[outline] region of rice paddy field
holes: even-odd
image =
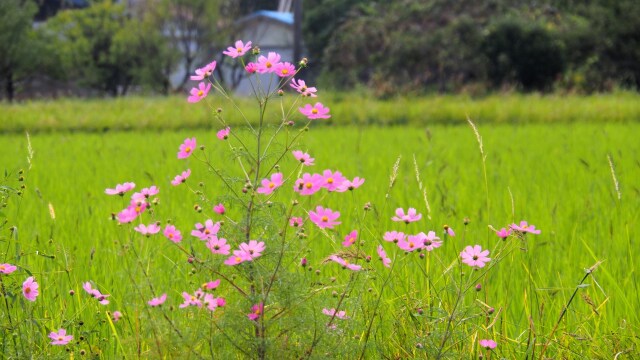
[[[438,102],[454,104],[454,98],[439,99],[427,107],[432,118],[409,115],[406,121],[391,121],[401,103],[380,112],[380,121],[353,121],[364,107],[340,103],[330,124],[312,124],[306,133],[298,123],[271,144],[263,163],[278,166],[287,181],[271,197],[260,199],[252,235],[265,240],[267,248],[263,257],[244,268],[226,266],[199,240],[189,235],[195,223],[223,220],[222,230],[233,247],[239,243],[245,205],[251,196],[240,192],[244,185],[239,139],[218,140],[216,126],[195,121],[182,128],[172,100],[154,102],[154,112],[176,114],[140,127],[129,117],[107,119],[105,124],[83,124],[78,119],[108,114],[113,103],[92,101],[90,114],[77,110],[78,102],[1,105],[0,168],[5,169],[5,187],[26,186],[21,196],[10,196],[0,219],[7,218],[0,235],[0,262],[20,265],[16,273],[1,276],[3,297],[0,313],[2,358],[240,358],[264,355],[268,358],[477,358],[632,359],[640,357],[640,290],[638,286],[640,195],[640,128],[637,95],[603,100],[597,111],[581,122],[579,112],[555,121],[559,100],[540,98],[504,98],[505,108],[520,109],[500,116],[500,100],[482,106],[470,101],[445,117],[436,116]],[[131,180],[138,190],[156,184],[160,189],[157,202],[141,221],[168,221],[182,231],[184,239],[178,246],[159,234],[147,238],[135,233],[131,224],[120,225],[111,218],[128,204],[128,197],[106,196],[105,189]],[[291,190],[301,170],[286,143],[300,132],[300,142],[294,147],[313,155],[316,165],[303,171],[340,170],[347,178],[362,177],[366,182],[353,192],[299,196]],[[406,253],[382,238],[391,229],[411,233],[435,231],[444,243],[431,252]],[[217,294],[228,303],[214,312],[199,307],[180,308],[184,292],[193,292],[205,282],[222,278]],[[306,220],[303,233],[284,224],[289,215],[305,216],[318,205],[341,211],[341,225],[322,231]],[[464,246],[477,244],[491,251],[488,267],[475,271],[458,260]],[[265,304],[264,320],[258,325],[246,317],[265,287],[254,278],[266,279],[275,288]],[[525,219],[542,233],[500,239],[494,231]],[[33,274],[41,290],[36,302],[25,301],[20,293],[22,281]],[[185,160],[175,159],[179,144],[194,136],[204,148]],[[395,209],[411,207],[423,215],[420,221],[406,225],[392,221]],[[63,327],[75,337],[67,346],[51,346],[47,334]],[[363,271],[348,271],[326,259],[335,253],[363,265]],[[88,281],[110,297],[106,307],[87,295],[81,285]],[[575,111],[599,103],[593,99],[572,97],[565,100]],[[350,319],[329,319],[320,309],[340,307]],[[193,172],[185,184],[171,187],[170,181],[187,167]],[[381,244],[393,262],[390,269],[383,266],[375,252]],[[357,244],[347,249],[341,243],[354,228],[360,233]],[[166,292],[168,301],[160,308],[151,308],[146,302]],[[236,124],[237,134],[252,150],[251,133]],[[493,339],[498,347],[488,351],[477,345],[480,339]],[[483,145],[465,119],[466,115],[474,119]],[[220,202],[227,207],[224,217],[211,208]],[[455,230],[455,237],[444,236],[444,224]],[[274,265],[283,269],[276,279],[270,275]],[[121,114],[140,112],[140,106],[132,106]],[[124,314],[118,322],[112,321],[115,310]],[[271,125],[263,136],[268,139],[276,127]],[[258,345],[259,331],[269,334]]]

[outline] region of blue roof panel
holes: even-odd
[[[293,25],[294,21],[293,14],[291,13],[278,12],[276,11],[261,10],[253,13],[237,21],[240,22],[244,22],[252,20],[258,18],[263,17],[271,19],[289,25]]]

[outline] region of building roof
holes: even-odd
[[[237,21],[238,24],[252,21],[258,19],[262,19],[262,18],[271,20],[282,23],[288,25],[294,25],[294,20],[293,13],[281,12],[264,10],[260,10],[246,16],[242,18]]]

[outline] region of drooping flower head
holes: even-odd
[[[316,93],[317,89],[314,87],[308,87],[305,82],[304,80],[296,80],[295,78],[291,80],[290,86],[298,92],[303,96],[312,97],[317,97]]]
[[[131,182],[126,182],[122,184],[117,184],[115,188],[113,189],[107,188],[104,192],[108,195],[118,195],[122,196],[127,192],[135,188],[135,183]]]
[[[335,191],[340,192],[351,191],[361,186],[365,181],[365,179],[357,177],[355,177],[352,181],[346,180],[341,183],[335,190]]]
[[[331,115],[329,115],[330,109],[318,101],[315,105],[307,104],[303,107],[299,108],[299,111],[309,119],[311,120],[316,119],[327,119],[331,117]]]
[[[153,300],[148,301],[148,304],[153,307],[156,307],[161,305],[166,301],[167,295],[168,294],[164,293],[159,297],[151,299]]]
[[[223,140],[224,140],[228,139],[230,132],[230,127],[226,127],[226,128],[219,130],[216,135],[218,139]]]
[[[185,139],[184,143],[179,146],[179,150],[177,154],[178,159],[182,159],[187,158],[191,155],[196,148],[197,144],[196,143],[196,139],[195,137],[193,138],[189,138]]]
[[[163,234],[171,241],[175,243],[180,243],[182,239],[182,236],[180,231],[173,225],[167,225],[164,230]]]
[[[190,79],[195,81],[199,81],[204,80],[210,77],[213,73],[216,67],[216,61],[214,61],[210,63],[201,68],[196,69],[195,71],[195,75],[190,76]]]
[[[177,186],[181,184],[182,183],[186,182],[186,179],[191,175],[191,171],[190,169],[186,169],[188,170],[184,171],[180,174],[175,176],[171,183],[173,186]]]
[[[17,268],[16,266],[6,263],[2,264],[0,264],[0,273],[5,274],[10,274],[16,270]]]
[[[460,253],[463,263],[473,267],[477,267],[481,268],[485,266],[485,264],[491,260],[491,259],[487,257],[489,254],[489,250],[484,250],[484,252],[479,244],[474,246],[468,246]]]
[[[334,226],[341,224],[342,222],[336,221],[340,216],[340,212],[332,210],[328,208],[324,208],[321,206],[317,206],[315,211],[309,211],[309,217],[312,222],[322,229],[326,228],[333,229]]]
[[[247,314],[247,316],[250,320],[255,321],[259,319],[262,315],[264,311],[264,304],[261,302],[258,304],[253,305],[251,309],[251,313]]]
[[[377,249],[377,252],[381,261],[382,261],[384,266],[389,268],[391,263],[391,260],[387,255],[384,249],[380,244]]]
[[[275,71],[276,65],[280,62],[281,56],[274,52],[269,52],[266,58],[265,56],[259,56],[256,66],[256,71],[259,73],[270,73]]]
[[[397,208],[396,211],[396,216],[392,217],[392,220],[398,222],[405,222],[405,224],[408,224],[412,222],[419,221],[422,217],[422,215],[417,213],[416,209],[414,208],[409,208],[406,214],[405,214],[403,209],[401,208]]]
[[[341,265],[343,268],[348,269],[355,271],[357,271],[361,270],[362,266],[356,264],[352,264],[347,260],[340,257],[336,255],[330,255],[329,259]]]
[[[455,237],[455,233],[451,227],[447,225],[444,225],[443,228],[446,234],[451,237]]]
[[[73,336],[71,335],[67,335],[66,330],[62,328],[56,332],[52,332],[47,336],[52,340],[49,345],[65,345],[69,343],[69,342],[73,340]]]
[[[357,239],[358,235],[358,234],[357,230],[354,230],[344,237],[346,238],[342,244],[343,246],[348,247],[354,244]]]
[[[519,225],[513,224],[509,227],[512,229],[519,232],[524,234],[525,233],[540,234],[542,230],[537,230],[535,229],[535,225],[530,225],[525,221],[521,221]]]
[[[261,187],[257,188],[257,193],[268,195],[270,194],[279,187],[283,184],[283,173],[273,173],[270,179],[263,179],[261,182]]]
[[[223,204],[221,202],[213,207],[213,211],[220,215],[224,215],[225,213],[225,208]]]
[[[37,282],[35,281],[33,277],[30,277],[25,280],[22,287],[24,297],[28,300],[34,302],[36,299],[39,294],[39,286]]]
[[[120,311],[114,311],[112,314],[112,320],[115,322],[119,321],[123,315]]]
[[[511,229],[501,228],[500,230],[496,231],[496,235],[501,238],[504,239],[511,235],[512,230]]]
[[[190,95],[187,99],[189,103],[196,103],[200,101],[205,98],[208,94],[210,90],[212,85],[210,84],[205,84],[204,82],[200,82],[197,88],[193,87],[190,91]]]
[[[316,160],[309,155],[309,154],[299,150],[296,150],[292,152],[296,160],[297,160],[305,166],[310,166],[314,165],[314,160]]]
[[[223,54],[231,57],[234,58],[240,57],[246,54],[251,48],[252,43],[253,42],[249,41],[245,44],[241,40],[237,40],[233,46],[228,47],[226,51],[223,51]]]

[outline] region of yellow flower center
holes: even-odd
[[[414,247],[414,243],[413,242],[409,242],[409,247],[412,248]]]
[[[328,178],[327,181],[327,183],[332,184],[334,181],[334,179],[332,178]]]
[[[313,108],[311,112],[313,113],[311,114],[318,114],[318,109],[314,108]]]
[[[238,263],[240,263],[242,260],[242,258],[237,256],[235,258],[235,262]]]
[[[328,221],[328,217],[327,216],[323,216],[321,219],[321,221],[326,222]]]
[[[281,73],[286,75],[287,73],[288,75],[289,71],[288,69],[283,69],[282,68]]]
[[[272,182],[270,182],[268,186],[270,188],[274,188],[275,186],[276,185]]]
[[[175,236],[173,235],[175,234],[171,233],[167,236],[171,239]]]
[[[301,90],[303,92],[304,92],[308,89],[306,88],[308,87],[305,86],[301,87],[300,91]]]
[[[0,265],[0,270],[5,270],[6,269],[5,265]]]
[[[204,233],[206,234],[210,234],[210,230],[209,229],[205,229]]]
[[[308,181],[305,185],[305,186],[307,189],[311,189],[313,186],[313,184],[309,182]]]
[[[268,61],[267,61],[265,65],[267,68],[271,68],[272,67],[272,63]]]
[[[31,288],[29,287],[28,286],[25,290],[25,293],[29,294],[31,292]]]
[[[186,147],[185,150],[186,154],[187,153],[191,152],[192,149],[190,147]]]
[[[203,97],[204,93],[202,90],[199,90],[197,94],[197,95],[201,97],[202,95]]]
[[[239,47],[236,49],[238,53],[241,53],[243,50],[243,48]]]

